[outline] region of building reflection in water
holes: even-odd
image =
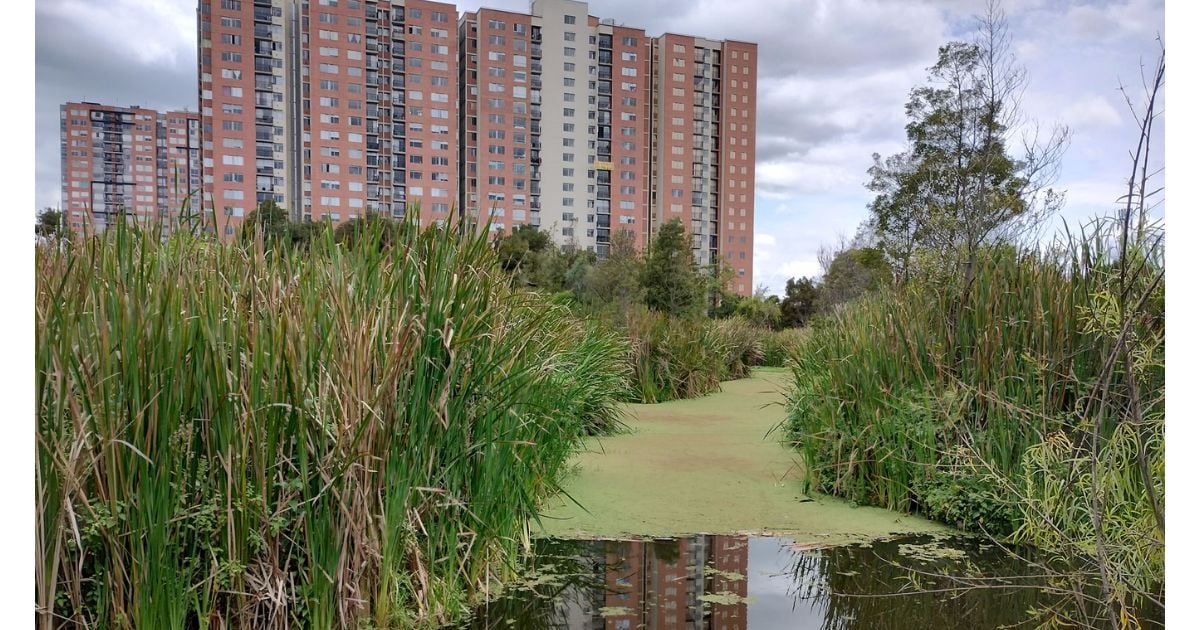
[[[482,630],[746,630],[749,551],[749,540],[743,536],[696,535],[682,538],[639,541],[589,540],[538,540],[532,572],[506,594],[481,606],[460,629]]]
[[[679,539],[644,541],[597,541],[586,543],[597,578],[603,577],[603,588],[588,588],[582,597],[563,597],[559,605],[561,618],[565,617],[565,628],[576,629],[632,630],[636,629],[743,630],[747,629],[746,598],[747,594],[748,540],[743,536],[693,536]]]

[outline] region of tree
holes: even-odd
[[[282,208],[273,200],[265,200],[254,210],[249,213],[242,225],[240,235],[243,240],[249,242],[253,240],[256,233],[261,233],[266,244],[281,243],[290,243],[292,238],[290,217],[286,209]]]
[[[767,296],[765,287],[759,286],[752,296],[740,299],[737,303],[735,314],[758,326],[774,329],[779,328],[781,319],[781,307],[777,296]]]
[[[378,245],[381,250],[389,248],[396,242],[403,224],[382,213],[374,212],[368,212],[365,216],[352,219],[342,224],[335,229],[334,236],[335,242],[339,243],[348,248],[354,248],[365,239],[374,238],[378,234]],[[304,224],[293,224],[291,233],[294,244],[307,243],[315,234],[311,228],[306,230]]]
[[[55,240],[65,238],[68,234],[68,230],[65,219],[64,213],[60,210],[47,207],[38,213],[35,228],[35,232],[37,236],[47,239]]]
[[[645,299],[648,307],[673,315],[687,315],[698,313],[704,306],[705,282],[698,272],[695,260],[681,221],[675,219],[659,227],[651,245],[641,277],[641,284],[645,291]]]
[[[884,286],[892,280],[893,271],[880,248],[865,247],[844,250],[836,254],[827,270],[821,286],[820,309],[826,311],[837,305],[850,301],[867,292]]]
[[[785,328],[804,327],[816,312],[819,298],[819,291],[815,282],[811,278],[802,277],[798,279],[789,279],[786,284],[785,295],[780,304],[780,325]]]
[[[1044,143],[1039,143],[1036,124],[1029,124],[1021,114],[1020,102],[1027,80],[1025,70],[1015,63],[1006,17],[993,0],[981,18],[975,42],[951,42],[939,48],[938,60],[929,70],[929,84],[912,89],[906,108],[908,146],[905,151],[882,160],[876,154],[867,188],[878,194],[869,207],[884,250],[907,278],[915,250],[927,247],[963,266],[969,278],[978,249],[987,242],[1016,238],[1058,210],[1063,196],[1051,188],[1069,135],[1066,127],[1056,127]],[[1019,141],[1020,155],[1013,157],[1008,150]],[[1034,131],[1019,138],[1015,135],[1023,126]]]
[[[642,263],[635,246],[633,233],[627,230],[617,230],[613,233],[607,258],[598,264],[588,268],[580,284],[572,288],[580,302],[591,305],[615,304],[622,312],[635,303],[642,302],[643,292],[639,281],[642,271]]]
[[[529,284],[531,275],[538,263],[537,256],[551,247],[550,236],[546,233],[542,232],[535,226],[522,224],[514,227],[510,234],[501,236],[493,243],[500,259],[501,268],[514,275],[514,279],[520,284]]]

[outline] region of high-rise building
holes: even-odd
[[[622,26],[588,15],[588,4],[571,0],[533,0],[529,14],[484,9],[463,15],[460,24],[463,58],[464,133],[462,138],[464,183],[461,204],[467,217],[483,226],[493,215],[492,230],[528,223],[542,228],[560,245],[584,248],[605,255],[615,229],[629,230],[639,248],[647,237],[646,210],[649,198],[649,41],[644,30]]]
[[[403,217],[407,204],[421,203],[423,220],[445,220],[457,211],[468,223],[497,232],[527,223],[548,232],[556,243],[606,254],[618,230],[632,233],[634,247],[643,248],[663,223],[678,218],[691,236],[696,259],[705,266],[722,260],[735,271],[732,289],[747,295],[752,289],[756,44],[668,34],[653,39],[642,29],[589,15],[587,3],[574,0],[532,0],[528,14],[484,8],[458,16],[454,5],[420,0],[199,0],[199,59],[205,199],[227,236],[258,203],[273,199],[299,220],[345,221],[372,211]]]
[[[161,112],[141,107],[121,107],[88,102],[69,102],[60,106],[62,209],[67,226],[76,231],[101,231],[124,216],[143,224],[157,223],[168,231],[183,209],[197,204],[200,186],[200,140],[199,117],[196,112],[178,111]]]
[[[691,237],[698,264],[707,265],[722,260],[735,272],[731,288],[743,296],[752,293],[755,133],[757,44],[731,41],[715,41],[696,37],[666,34],[654,39],[652,72],[653,82],[652,162],[650,223],[652,229],[678,218]]]
[[[428,219],[447,219],[458,195],[458,99],[457,40],[453,32],[457,15],[454,5],[422,0],[201,0],[199,7],[200,106],[203,117],[206,201],[215,211],[223,233],[231,235],[248,212],[268,199],[288,209],[296,220],[330,220],[337,223],[375,211],[402,217],[407,204],[420,203]]]

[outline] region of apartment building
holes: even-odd
[[[649,70],[650,42],[643,29],[615,25],[615,21],[589,15],[587,3],[570,0],[532,0],[529,14],[485,9],[464,14],[458,23],[462,60],[463,135],[461,139],[464,180],[460,204],[470,221],[497,231],[528,223],[547,231],[556,243],[606,254],[615,229],[629,230],[640,248],[647,239],[646,209],[649,196]]]
[[[71,229],[77,231],[101,231],[124,216],[143,224],[158,223],[168,231],[183,208],[196,205],[201,184],[199,115],[195,112],[179,111],[162,112],[140,107],[121,107],[88,102],[67,102],[60,107],[61,183],[62,187],[61,208]]]
[[[679,219],[690,234],[698,263],[706,266],[721,260],[735,272],[731,288],[743,296],[752,293],[757,44],[715,40],[667,33],[653,40],[652,67],[652,161],[650,218],[651,230],[674,219]]]
[[[454,5],[423,0],[199,0],[199,88],[205,206],[215,210],[221,234],[232,235],[248,212],[268,198],[288,209],[296,220],[340,222],[375,211],[401,217],[409,204],[421,204],[423,220],[443,221],[456,212],[473,225],[499,233],[527,223],[548,232],[557,244],[606,254],[617,231],[630,231],[636,247],[644,247],[661,224],[678,217],[690,233],[697,262],[706,265],[722,260],[735,270],[734,291],[749,295],[752,282],[756,44],[671,34],[649,37],[646,30],[590,15],[587,3],[574,0],[532,0],[527,13],[484,8],[458,16]]]
[[[215,211],[223,234],[231,236],[249,211],[269,199],[288,209],[296,220],[341,222],[376,211],[401,218],[408,204],[420,204],[429,220],[446,220],[458,196],[458,60],[455,5],[418,0],[201,0],[199,7],[200,108],[203,117],[205,200]]]

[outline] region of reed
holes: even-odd
[[[807,462],[810,482],[820,490],[892,509],[923,512],[944,521],[1005,535],[1022,524],[1017,495],[995,481],[999,477],[1019,485],[1030,451],[1055,435],[1079,436],[1097,418],[1079,417],[1085,400],[1093,394],[1113,349],[1112,336],[1094,326],[1097,299],[1112,291],[1108,273],[1120,256],[1111,227],[1097,222],[1081,236],[1037,252],[998,246],[982,253],[971,281],[926,279],[871,295],[836,310],[824,326],[814,331],[796,356],[788,428]],[[1140,339],[1161,339],[1163,321],[1162,302],[1150,302],[1134,333]],[[1164,369],[1152,364],[1141,379],[1142,399],[1160,407]],[[1162,268],[1161,242],[1150,247],[1132,285],[1144,284]]]
[[[456,226],[418,228],[415,211],[398,230],[364,225],[351,248],[326,229],[303,249],[253,239],[228,245],[178,232],[163,240],[153,231],[118,225],[99,235],[36,250],[37,550],[38,626],[126,628],[329,628],[430,626],[452,618],[511,572],[516,552],[528,542],[527,520],[556,485],[563,464],[586,432],[609,431],[618,420],[616,402],[627,398],[628,347],[533,294],[510,288],[483,233],[460,236]]]
[[[787,328],[777,331],[765,330],[761,332],[763,349],[762,365],[770,367],[785,367],[791,363],[810,332],[809,328]]]

